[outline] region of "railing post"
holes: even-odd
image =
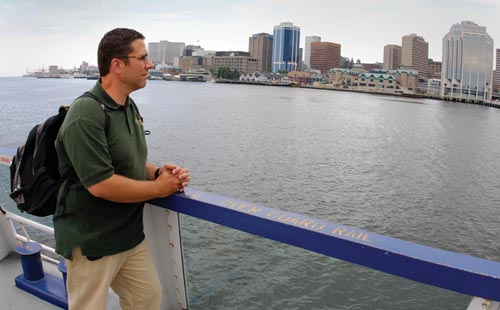
[[[41,258],[41,252],[42,248],[41,245],[35,242],[24,242],[16,247],[16,252],[20,255],[24,278],[29,281],[36,281],[40,280],[44,277],[44,273]]]
[[[12,230],[11,225],[8,220],[3,210],[0,205],[0,260],[6,257],[10,253],[15,250],[16,246],[15,236]]]
[[[67,296],[65,286],[61,278],[48,274],[44,274],[41,256],[42,246],[35,242],[24,242],[15,248],[21,257],[21,259],[23,274],[16,277],[15,282],[16,287],[52,304],[67,310]]]
[[[58,266],[58,270],[61,272],[63,279],[66,295],[67,295],[67,284],[66,286],[67,278],[67,267],[63,258],[59,263]]]

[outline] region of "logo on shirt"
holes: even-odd
[[[143,118],[142,117],[138,119],[136,119],[136,124],[140,126],[143,126]]]

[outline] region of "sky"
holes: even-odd
[[[342,56],[360,60],[364,63],[383,62],[383,47],[388,44],[401,44],[401,36],[413,33],[422,36],[429,44],[429,57],[440,62],[442,57],[442,39],[453,24],[467,19],[485,27],[495,43],[495,48],[500,48],[500,0],[317,0],[306,1],[288,0],[192,0],[188,1],[166,0],[76,0],[72,1],[52,0],[0,0],[0,76],[19,76],[29,71],[54,65],[68,69],[79,66],[83,61],[97,65],[97,46],[104,33],[114,28],[123,27],[136,29],[146,36],[146,42],[168,41],[199,45],[206,50],[248,51],[248,39],[253,34],[264,32],[272,34],[273,27],[283,22],[291,22],[301,30],[300,47],[304,46],[305,36],[320,36],[322,41],[340,43]]]

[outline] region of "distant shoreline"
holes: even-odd
[[[245,81],[227,80],[220,79],[215,81],[215,83],[226,84],[261,86],[283,87],[302,88],[320,90],[350,92],[374,95],[378,95],[402,98],[425,99],[430,99],[434,100],[455,102],[464,103],[487,106],[500,109],[500,102],[468,102],[465,100],[454,100],[447,98],[443,98],[426,94],[420,94],[416,95],[410,94],[401,94],[378,92],[374,92],[359,90],[328,87],[320,87],[309,85],[300,85],[291,83],[287,84],[258,83]],[[74,77],[50,76],[37,77],[33,76],[2,76],[1,78],[31,78],[54,79],[77,79],[96,80],[100,77],[96,76]],[[193,81],[171,80],[165,80],[165,82],[172,82],[170,81],[179,82],[195,82]],[[203,81],[194,81],[198,83]]]
[[[359,90],[349,89],[345,89],[329,87],[319,87],[308,85],[282,84],[271,84],[257,83],[242,81],[221,81],[217,80],[216,83],[233,84],[258,85],[256,86],[271,86],[284,87],[303,88],[312,89],[333,91],[350,92],[366,94],[388,96],[402,98],[425,99],[429,99],[434,100],[455,102],[464,103],[487,106],[500,109],[500,102],[468,102],[464,100],[452,100],[448,98],[443,98],[426,94],[401,94],[378,92],[374,92]]]

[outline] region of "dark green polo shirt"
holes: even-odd
[[[73,169],[75,173],[60,187],[59,198],[67,197],[59,202],[53,219],[56,243],[56,252],[68,259],[72,259],[72,250],[79,245],[84,256],[106,256],[132,249],[144,239],[143,226],[143,203],[117,203],[95,197],[86,189],[116,174],[138,180],[147,180],[146,167],[147,149],[142,122],[139,114],[129,98],[124,106],[119,105],[104,91],[99,80],[91,91],[107,109],[106,113],[101,105],[91,98],[81,98],[72,103],[55,142],[61,175],[65,175],[67,171]],[[66,195],[62,193],[69,184],[69,190]]]

